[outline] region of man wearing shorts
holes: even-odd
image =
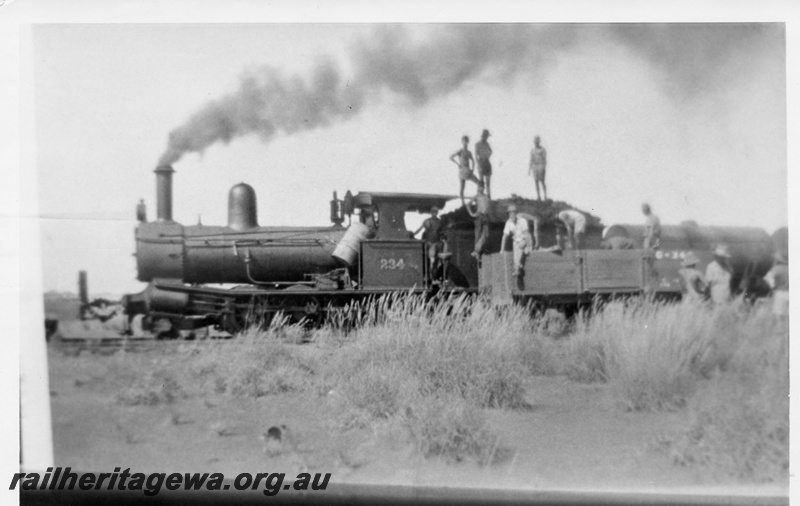
[[[488,130],[484,129],[481,136],[481,140],[475,144],[475,154],[477,161],[477,168],[479,179],[485,186],[486,194],[489,199],[491,199],[491,185],[492,167],[490,162],[490,158],[492,154],[492,149],[488,142],[488,138],[490,134]]]
[[[464,197],[464,192],[465,182],[469,180],[477,184],[479,181],[473,173],[474,165],[474,159],[472,154],[468,148],[469,140],[468,136],[462,136],[462,148],[451,155],[449,159],[459,167],[459,176],[460,188],[459,195],[462,202],[462,206],[466,205]]]
[[[534,142],[534,147],[531,152],[529,167],[529,175],[533,176],[536,188],[537,196],[537,200],[541,200],[540,190],[539,186],[541,185],[544,195],[544,199],[547,200],[547,193],[546,189],[545,178],[547,159],[547,154],[545,149],[540,144],[540,137],[535,135]]]
[[[586,229],[586,219],[584,215],[578,211],[569,209],[562,211],[558,214],[558,218],[566,229],[571,249],[582,249],[583,243],[583,239]]]

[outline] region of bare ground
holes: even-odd
[[[346,429],[340,421],[335,393],[284,393],[255,398],[216,394],[178,398],[169,404],[127,405],[116,400],[125,380],[108,375],[110,361],[128,361],[143,374],[172,360],[153,351],[104,355],[86,352],[73,357],[51,346],[49,360],[56,465],[86,471],[110,472],[116,467],[131,468],[131,472],[221,472],[231,477],[241,472],[286,472],[288,477],[301,471],[331,472],[333,482],[550,490],[585,490],[730,494],[787,495],[786,485],[744,486],[708,470],[676,466],[658,444],[660,437],[680,429],[686,422],[684,413],[653,414],[627,412],[615,403],[606,385],[577,383],[561,376],[532,378],[526,388],[528,410],[486,410],[490,427],[498,432],[512,453],[501,463],[484,468],[472,462],[447,462],[439,458],[422,459],[411,442],[389,423]],[[291,436],[276,450],[268,450],[260,437],[272,425],[287,425]]]

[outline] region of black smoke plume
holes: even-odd
[[[171,165],[186,153],[201,152],[218,142],[227,143],[238,137],[256,133],[265,143],[280,133],[287,135],[300,131],[323,127],[348,119],[389,94],[395,94],[417,108],[473,82],[508,83],[522,73],[540,80],[559,56],[580,43],[607,41],[623,44],[663,73],[665,87],[670,94],[683,100],[697,93],[717,90],[721,81],[736,80],[766,48],[781,47],[784,34],[782,26],[777,24],[651,25],[533,25],[529,24],[495,25],[458,24],[437,26],[432,31],[437,35],[416,44],[402,26],[384,25],[354,44],[349,54],[351,73],[347,76],[341,66],[328,57],[321,57],[308,75],[285,75],[278,69],[268,66],[248,71],[242,76],[238,90],[208,103],[170,134],[168,146],[158,165]]]

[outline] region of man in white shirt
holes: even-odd
[[[720,244],[714,252],[714,258],[712,262],[708,264],[705,277],[709,290],[712,301],[716,304],[721,304],[729,302],[731,298],[731,287],[732,269],[730,263],[731,256],[726,245]]]
[[[507,210],[509,216],[504,228],[502,241],[505,243],[506,237],[512,237],[513,241],[514,276],[522,276],[522,267],[525,260],[525,256],[532,251],[532,240],[529,228],[529,225],[527,221],[518,217],[517,208],[514,204],[510,204]]]
[[[789,314],[789,282],[788,259],[788,254],[781,251],[774,253],[775,262],[774,265],[764,278],[773,291],[773,314],[778,316],[788,318]]]

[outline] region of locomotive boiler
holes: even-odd
[[[157,168],[159,194],[157,222],[142,222],[136,229],[136,252],[138,280],[148,282],[158,279],[175,279],[192,284],[246,283],[256,285],[301,282],[306,274],[321,274],[342,266],[332,254],[346,233],[339,222],[330,227],[263,227],[258,225],[256,194],[252,187],[242,182],[230,188],[228,199],[228,226],[183,225],[173,221],[171,214],[171,195],[164,189],[171,187],[171,177],[174,170],[168,167]]]

